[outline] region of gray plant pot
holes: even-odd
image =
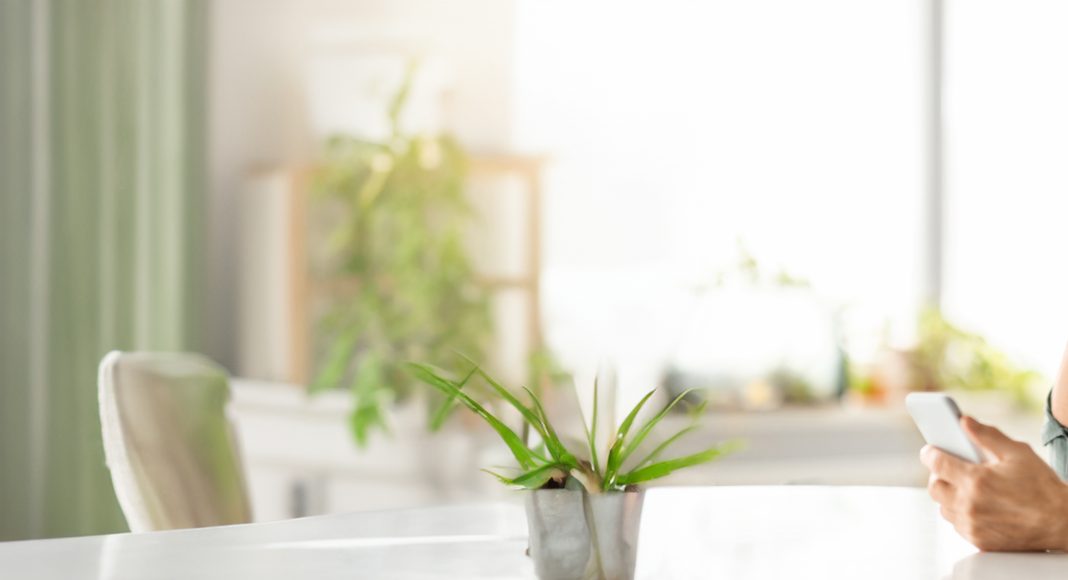
[[[631,580],[634,576],[644,491],[607,493],[591,495],[582,491],[560,490],[539,490],[527,493],[526,504],[529,534],[529,554],[533,561],[537,575],[542,580]]]

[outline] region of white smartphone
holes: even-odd
[[[927,443],[960,458],[973,463],[983,463],[983,457],[980,451],[965,433],[960,424],[961,412],[953,399],[942,393],[910,393],[905,400],[907,409]]]

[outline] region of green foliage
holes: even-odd
[[[568,449],[548,417],[538,396],[528,389],[524,389],[529,403],[524,402],[480,369],[468,374],[463,381],[454,381],[430,365],[409,363],[407,367],[412,376],[432,387],[449,400],[456,400],[484,419],[498,434],[508,447],[519,465],[520,473],[512,477],[489,472],[503,483],[529,489],[566,486],[569,481],[579,482],[588,493],[622,491],[628,486],[661,478],[677,470],[712,461],[736,449],[738,445],[733,442],[719,444],[697,453],[667,460],[660,459],[666,449],[696,429],[701,406],[691,416],[691,423],[668,438],[639,460],[631,470],[624,470],[623,466],[656,427],[682,400],[688,392],[682,394],[639,426],[632,436],[631,432],[641,411],[656,391],[651,391],[632,409],[618,429],[603,464],[598,461],[598,445],[596,439],[598,415],[598,386],[595,381],[592,423],[585,426],[587,448],[583,454],[577,449]],[[464,386],[473,374],[478,374],[503,400],[518,411],[525,424],[540,436],[540,442],[533,446],[464,391]],[[590,461],[579,459],[583,455],[589,455]]]
[[[1004,390],[1010,392],[1021,406],[1033,406],[1037,404],[1034,395],[1034,385],[1042,379],[1039,373],[1019,366],[1004,353],[991,345],[981,335],[964,330],[950,322],[937,309],[927,309],[920,315],[919,338],[915,351],[916,361],[922,371],[932,379],[938,388],[970,390]]]
[[[796,276],[783,269],[773,272],[769,270],[758,261],[741,239],[736,241],[737,257],[735,263],[730,267],[715,273],[710,284],[703,284],[697,287],[698,291],[703,292],[716,288],[724,287],[730,283],[740,283],[750,287],[789,288],[811,288],[810,282],[806,279]]]
[[[417,359],[443,364],[460,351],[481,358],[491,332],[487,293],[478,283],[462,242],[463,230],[473,216],[463,194],[468,161],[461,147],[449,136],[406,135],[398,124],[411,86],[411,73],[387,110],[392,124],[392,137],[382,144],[345,136],[331,137],[326,144],[323,162],[313,181],[313,190],[319,200],[328,200],[344,207],[343,224],[327,234],[340,266],[330,276],[351,283],[352,290],[336,301],[321,325],[331,344],[312,384],[312,391],[349,387],[356,398],[351,423],[356,442],[365,445],[372,430],[385,427],[385,410],[393,401],[405,398],[415,387],[415,380],[403,370],[402,361]],[[458,401],[452,398],[442,401],[431,414],[431,427],[440,427]]]
[[[818,399],[814,394],[814,388],[810,381],[803,375],[797,371],[786,366],[780,366],[772,371],[768,377],[769,382],[782,393],[785,400],[792,403],[813,403]]]
[[[538,463],[537,459],[546,460],[533,450],[528,448],[525,442],[503,422],[463,391],[463,384],[454,382],[439,375],[429,367],[424,365],[409,365],[413,376],[438,390],[447,397],[454,397],[483,419],[494,429],[509,448],[522,468],[532,468]],[[532,411],[525,409],[527,413],[533,415]]]
[[[664,477],[677,470],[711,461],[719,457],[733,449],[734,445],[726,445],[719,447],[711,448],[694,454],[653,464],[643,468],[636,469],[628,473],[620,474],[615,482],[620,485],[632,485]]]

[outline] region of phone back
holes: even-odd
[[[982,454],[961,428],[960,421],[961,413],[952,398],[942,393],[911,393],[906,398],[906,407],[927,443],[960,458],[973,463],[983,462]]]

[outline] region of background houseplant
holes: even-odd
[[[530,553],[541,578],[629,578],[633,575],[643,494],[639,486],[678,470],[715,460],[736,447],[734,442],[717,444],[697,453],[668,459],[667,451],[679,440],[696,430],[703,406],[694,407],[690,424],[663,439],[652,436],[656,427],[690,392],[683,392],[649,418],[639,422],[639,414],[657,391],[650,391],[628,413],[604,448],[599,444],[599,389],[595,381],[592,416],[588,423],[583,419],[583,441],[571,440],[551,421],[537,394],[524,388],[526,403],[476,366],[457,380],[428,365],[411,363],[407,366],[412,375],[441,393],[446,399],[463,405],[486,421],[507,445],[517,464],[514,474],[488,471],[503,483],[534,491],[527,499]],[[481,379],[497,396],[518,412],[526,428],[518,433],[466,392],[476,378]]]
[[[890,402],[899,403],[908,391],[953,390],[957,396],[985,399],[1002,412],[1013,406],[1025,410],[1035,410],[1041,407],[1044,388],[1042,374],[1021,365],[1005,352],[992,345],[983,335],[966,329],[951,321],[937,308],[925,308],[918,313],[915,343],[907,349],[895,349],[884,345],[877,359],[866,368],[854,367],[849,389],[862,401],[885,403]]]
[[[1041,405],[1041,396],[1036,386],[1041,380],[1041,373],[1022,367],[1009,356],[989,343],[982,335],[966,330],[949,321],[939,309],[927,309],[922,312],[919,319],[917,344],[913,353],[916,366],[925,385],[947,390],[980,391],[1000,391],[1008,393],[1019,406],[1026,408],[1035,408]]]
[[[701,387],[700,397],[709,399],[713,406],[769,410],[788,404],[819,404],[837,399],[846,388],[846,367],[842,318],[844,306],[821,294],[807,281],[781,268],[773,269],[762,263],[739,240],[736,261],[731,267],[715,271],[702,283],[694,287],[691,305],[668,360],[665,385],[674,395],[687,387]]]
[[[413,392],[413,378],[403,371],[401,361],[416,359],[442,364],[458,350],[477,357],[483,356],[491,331],[486,290],[477,284],[472,264],[463,245],[463,231],[473,215],[463,196],[468,158],[455,140],[445,135],[419,135],[404,133],[400,120],[412,86],[413,67],[388,108],[391,136],[381,143],[345,136],[328,139],[323,161],[312,186],[318,199],[340,210],[338,225],[328,234],[333,270],[328,276],[339,283],[340,291],[321,323],[327,342],[311,391],[333,388],[351,388],[355,401],[350,427],[358,444],[365,445],[372,430],[387,427],[385,410],[392,402],[406,398]],[[432,428],[441,426],[452,404],[440,406],[430,415]]]

